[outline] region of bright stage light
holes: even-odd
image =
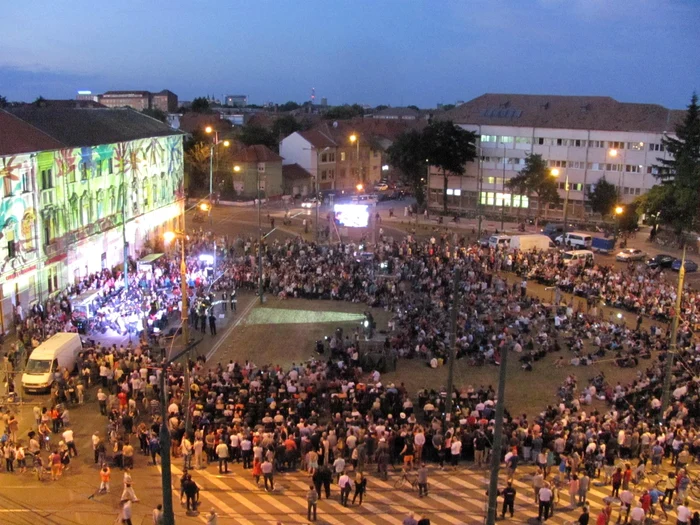
[[[335,204],[334,209],[335,215],[341,225],[348,227],[367,227],[369,222],[369,214],[367,205],[349,204]]]

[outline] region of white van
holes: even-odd
[[[488,244],[490,248],[508,248],[510,244],[511,237],[504,235],[492,235],[489,239]]]
[[[540,234],[529,234],[525,235],[515,235],[510,239],[509,246],[510,251],[516,250],[525,251],[537,250],[544,251],[551,249],[556,249],[556,247],[548,236]]]
[[[378,199],[376,195],[370,194],[358,194],[360,195],[355,195],[351,198],[352,203],[359,204],[375,205],[378,203]]]
[[[50,389],[54,380],[54,375],[58,369],[66,368],[69,372],[73,372],[78,354],[82,349],[82,343],[78,333],[57,333],[33,350],[28,361],[21,381],[25,392],[37,392]]]
[[[589,266],[594,264],[594,253],[589,250],[574,250],[563,253],[562,257],[564,262],[567,266],[574,265],[580,265]]]
[[[582,249],[587,249],[592,247],[592,235],[582,232],[569,232],[563,235],[558,236],[555,241],[560,245],[567,247]]]

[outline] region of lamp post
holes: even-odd
[[[208,134],[214,133],[214,140],[210,146],[210,153],[209,188],[209,198],[211,202],[213,199],[213,160],[215,148],[220,142],[218,136],[218,131],[213,129],[210,125],[205,128],[205,132]],[[227,139],[221,142],[224,147],[229,147],[230,143]],[[218,156],[217,158],[217,171],[218,169]],[[210,216],[210,222],[211,220],[211,214]]]
[[[616,243],[619,235],[620,218],[621,216],[624,212],[624,207],[619,205],[617,206],[616,206],[614,210],[615,218],[615,241]]]
[[[618,166],[619,168],[618,182],[617,186],[618,192],[618,198],[622,193],[622,179],[624,171],[624,158],[620,160],[622,163]],[[607,153],[611,158],[617,158],[619,154],[618,150],[612,147]]]
[[[563,233],[565,237],[567,230],[568,206],[569,197],[569,193],[570,189],[569,184],[568,171],[565,177],[565,198],[563,212],[563,222],[564,220],[563,228]],[[560,174],[559,169],[555,168],[550,172],[553,177],[558,177]]]
[[[361,186],[364,181],[362,175],[362,171],[360,161],[360,141],[359,134],[354,133],[349,136],[350,142],[356,145],[356,158],[358,174],[358,178]]]

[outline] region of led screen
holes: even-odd
[[[336,204],[334,207],[335,216],[339,224],[348,227],[367,227],[369,219],[368,205],[352,204]]]

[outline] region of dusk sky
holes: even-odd
[[[347,103],[403,105],[415,104],[424,107],[470,99],[486,92],[609,95],[621,101],[658,103],[673,108],[685,108],[693,91],[700,89],[700,0],[502,0],[498,2],[475,0],[324,0],[212,0],[208,1],[160,0],[77,0],[63,1],[27,0],[3,2],[3,22],[0,34],[0,94],[11,100],[32,100],[41,95],[47,98],[73,98],[78,90],[173,90],[182,101],[203,95],[247,94],[251,103],[308,101],[312,87],[332,105]]]

